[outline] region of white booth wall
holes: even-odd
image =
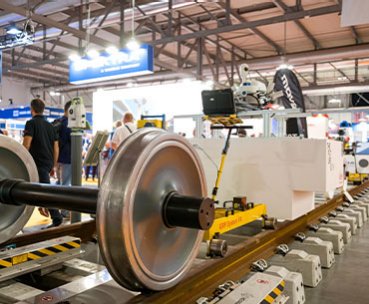
[[[99,90],[93,94],[93,122],[94,132],[101,130],[106,130],[111,131],[114,121],[122,118],[124,112],[129,111],[133,113],[135,119],[139,119],[141,115],[160,115],[165,114],[168,122],[176,115],[198,114],[202,114],[202,108],[201,91],[211,88],[208,85],[198,81],[189,82],[141,87],[137,87],[115,90]],[[194,126],[184,122],[183,125],[187,132],[192,133]]]

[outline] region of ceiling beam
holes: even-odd
[[[150,42],[151,44],[156,45],[178,41],[186,41],[186,40],[204,37],[211,35],[215,35],[240,30],[252,28],[252,29],[261,26],[270,25],[283,22],[296,20],[307,17],[311,17],[318,16],[340,12],[340,5],[332,5],[328,6],[306,10],[293,12],[269,18],[246,22],[238,24],[223,26],[212,29],[198,31],[198,32],[177,36],[169,37],[162,38],[155,41]]]
[[[353,37],[354,37],[356,44],[361,44],[363,42],[362,39],[358,33],[355,27],[354,26],[350,26],[349,28],[351,32]]]
[[[313,45],[315,49],[320,49],[321,47],[320,43],[317,40],[307,29],[302,23],[300,20],[294,20],[294,22],[297,26],[311,42]],[[295,11],[293,9],[287,5],[281,0],[273,0],[274,3],[284,12],[290,13]]]
[[[72,34],[78,38],[88,41],[88,40],[93,43],[105,47],[110,45],[109,41],[103,39],[96,36],[90,36],[85,32],[71,27],[63,23],[41,15],[35,14],[31,14],[30,18],[34,21],[45,25],[51,27],[57,28],[63,31],[68,32]],[[0,9],[26,17],[28,16],[28,12],[25,8],[12,5],[4,1],[0,1]]]
[[[248,30],[254,34],[258,36],[268,44],[279,54],[283,54],[285,52],[284,51],[280,46],[258,29],[256,28],[249,28]],[[248,21],[246,18],[237,13],[237,11],[231,8],[230,13],[231,15],[240,22],[243,23],[247,23]],[[218,2],[218,5],[224,9],[227,10],[227,4],[223,2]]]

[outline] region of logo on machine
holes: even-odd
[[[294,100],[294,99],[286,74],[283,74],[281,78],[285,92],[286,95],[291,105],[291,108],[295,109],[296,107],[297,109],[297,105]]]

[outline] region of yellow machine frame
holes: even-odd
[[[236,208],[215,208],[215,220],[209,230],[205,231],[203,239],[205,241],[210,241],[214,238],[216,238],[220,235],[250,223],[265,216],[267,212],[265,204],[257,204],[252,208],[244,210],[240,210]],[[205,116],[203,120],[210,120],[212,124],[218,124],[223,125],[225,129],[228,129],[228,133],[225,145],[222,151],[220,164],[218,169],[215,183],[212,194],[212,198],[215,202],[217,198],[217,192],[219,188],[227,154],[230,144],[231,130],[239,128],[245,128],[245,126],[235,126],[235,124],[242,123],[242,120],[235,115],[232,115],[228,117],[213,117]]]
[[[227,208],[215,208],[215,219],[212,226],[209,230],[205,231],[203,239],[204,241],[211,240],[217,236],[225,233],[252,222],[265,216],[267,212],[265,204],[257,204],[252,208],[244,211],[238,210],[233,210],[233,214],[229,210],[227,215]]]
[[[351,182],[356,183],[354,182],[358,183],[357,182],[361,183],[365,180],[364,179],[368,177],[368,174],[356,173],[350,173],[348,177],[348,181]]]

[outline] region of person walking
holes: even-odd
[[[128,112],[126,112],[123,117],[122,121],[123,125],[117,128],[114,133],[111,142],[111,146],[113,150],[117,150],[119,146],[129,135],[137,130],[136,126],[134,124],[134,119],[132,113]]]
[[[35,162],[38,172],[39,178],[39,182],[49,184],[50,182],[50,176],[54,176],[58,160],[59,152],[58,136],[52,124],[47,121],[43,115],[45,104],[41,99],[37,98],[32,100],[30,104],[32,119],[27,121],[25,127],[24,131],[23,146],[29,151]],[[48,228],[60,226],[62,222],[62,216],[58,209],[51,209],[39,208],[40,214],[47,216],[50,214],[52,220],[52,224],[46,227]]]

